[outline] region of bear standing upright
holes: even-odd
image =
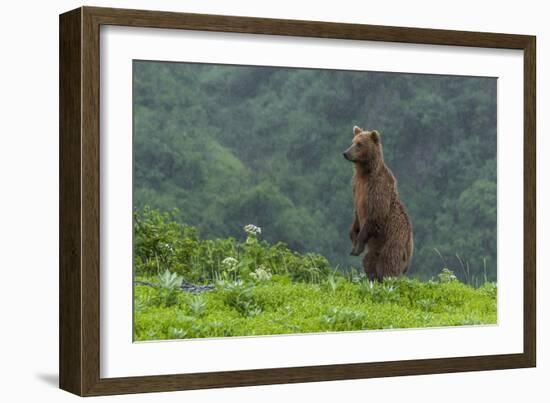
[[[352,255],[359,256],[364,250],[366,245],[368,250],[363,259],[363,267],[369,279],[381,281],[386,277],[396,277],[406,272],[411,261],[413,250],[412,224],[404,207],[399,198],[396,180],[389,168],[384,163],[380,134],[376,131],[365,131],[354,125],[352,145],[342,154],[347,160],[354,163],[354,175],[352,181],[353,197],[355,213],[349,235],[353,244]]]

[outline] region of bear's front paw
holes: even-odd
[[[355,256],[359,256],[362,252],[364,248],[362,248],[355,246],[350,253],[350,255]]]

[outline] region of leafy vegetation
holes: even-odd
[[[424,281],[437,276],[441,267],[448,267],[460,281],[473,285],[496,280],[496,78],[240,66],[134,61],[134,206],[141,211],[148,205],[165,212],[178,208],[171,218],[194,227],[171,224],[166,234],[148,233],[135,244],[143,275],[150,276],[167,267],[193,281],[219,273],[248,278],[254,265],[265,266],[277,284],[277,275],[315,284],[325,280],[332,267],[344,270],[360,265],[360,259],[349,255],[350,243],[346,235],[352,218],[351,183],[352,166],[340,154],[350,144],[353,125],[381,131],[386,162],[398,179],[400,195],[412,219],[416,249],[409,275]],[[241,236],[241,228],[252,222],[266,231],[262,236],[269,244],[241,245],[234,240]],[[221,261],[229,256],[238,260],[234,272],[221,270]],[[177,233],[180,240],[174,245],[164,241]],[[199,242],[196,227],[207,240]],[[205,296],[209,304],[216,294]]]
[[[180,212],[163,213],[147,207],[143,211],[135,213],[135,241],[134,336],[137,341],[188,338],[281,334],[316,332],[488,324],[496,323],[496,283],[488,282],[476,288],[458,281],[452,271],[446,268],[442,270],[437,278],[425,282],[410,278],[388,279],[381,283],[370,282],[357,270],[342,271],[332,269],[324,257],[313,253],[300,254],[279,243],[272,245],[261,239],[261,229],[252,225],[245,226],[240,239],[230,238],[212,240],[200,238],[197,229],[174,220]],[[213,290],[196,293],[183,291],[181,284],[214,284]]]

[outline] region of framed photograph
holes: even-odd
[[[536,188],[535,155],[535,36],[521,35],[84,7],[60,15],[60,388],[84,396],[534,367],[536,362],[535,287]]]

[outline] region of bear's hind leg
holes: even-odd
[[[377,271],[376,269],[379,256],[379,251],[375,249],[369,249],[369,250],[363,259],[363,266],[365,273],[370,281],[374,281],[377,277]]]
[[[377,261],[376,270],[377,277],[381,281],[387,277],[397,277],[404,273],[407,266],[406,261],[406,251],[401,245],[395,242],[384,244],[384,247],[380,250],[380,255]]]

